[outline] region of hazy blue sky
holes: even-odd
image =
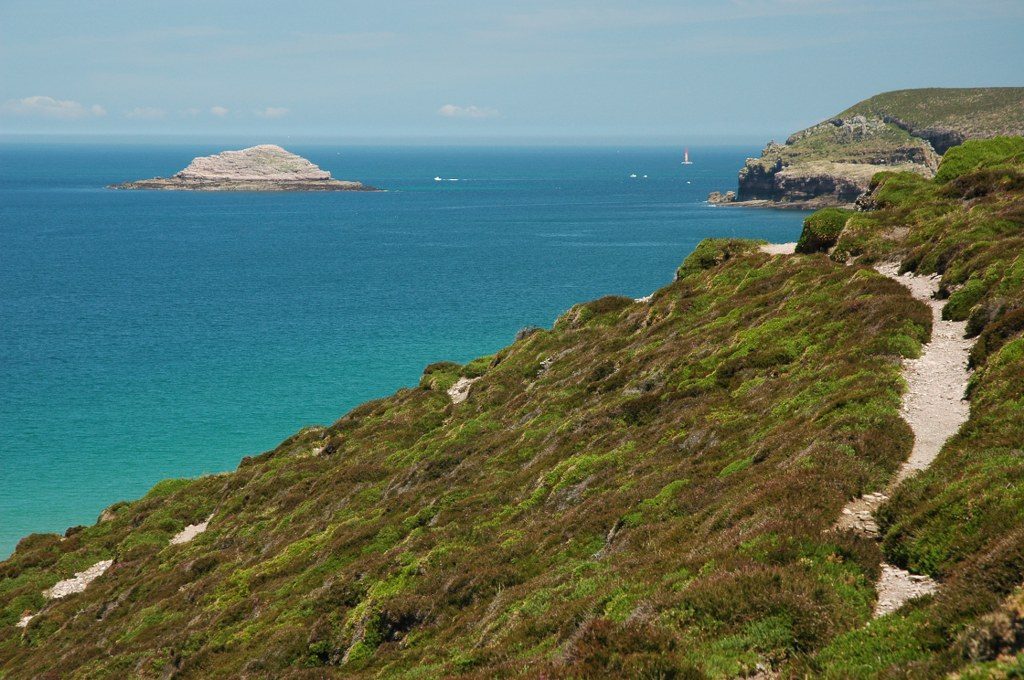
[[[4,0],[0,6],[0,132],[321,135],[340,137],[599,137],[695,140],[711,135],[782,136],[882,90],[927,86],[1024,85],[1024,0],[910,0],[860,1],[794,0],[507,2],[436,0],[429,2],[194,0],[117,2],[102,0]]]

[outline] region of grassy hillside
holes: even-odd
[[[961,133],[963,140],[1024,133],[1024,87],[1003,87],[999,88],[925,88],[893,91],[874,96],[855,105],[840,114],[840,119],[858,115],[878,117],[893,121],[903,128],[919,136],[926,135],[930,132],[953,131]],[[943,153],[946,148],[938,148]]]
[[[461,366],[445,362],[427,367],[419,386],[359,407],[328,428],[308,428],[228,474],[161,483],[141,500],[113,505],[94,526],[26,538],[0,569],[0,677],[551,677],[734,677],[769,670],[810,677],[977,677],[1023,669],[1024,615],[1024,369],[1024,139],[968,143],[948,153],[935,181],[910,173],[884,173],[874,180],[872,212],[828,212],[809,220],[801,255],[768,257],[747,241],[705,241],[649,303],[614,296],[575,306],[549,330],[532,329],[499,353]],[[832,528],[847,500],[883,487],[910,450],[912,434],[899,415],[901,357],[916,356],[930,332],[930,311],[869,265],[895,257],[909,271],[942,273],[947,315],[969,319],[977,336],[970,420],[928,471],[901,484],[880,513],[884,545]],[[878,620],[870,620],[882,550],[890,561],[939,577],[940,591]],[[106,558],[114,564],[81,594],[46,602],[42,590]],[[187,544],[168,544],[176,531],[210,517],[209,529]],[[445,391],[461,377],[478,378],[465,401],[454,405]],[[27,612],[35,614],[24,629],[13,625]]]
[[[1024,616],[1020,607],[1024,580],[1024,384],[1024,137],[968,142],[947,152],[934,182],[913,175],[885,173],[876,177],[870,198],[876,210],[849,214],[830,254],[833,260],[852,262],[899,259],[905,271],[942,274],[942,294],[948,298],[942,313],[948,318],[968,321],[968,333],[978,338],[970,356],[976,371],[970,384],[971,414],[968,422],[927,471],[904,482],[880,512],[886,554],[895,563],[938,576],[945,584],[934,599],[839,638],[810,662],[815,672],[843,673],[854,667],[875,672],[912,669],[923,677],[934,677],[972,660],[968,678],[1024,669],[1024,657],[1018,656],[1024,642]]]
[[[550,330],[536,330],[496,355],[465,365],[428,366],[421,386],[360,407],[330,427],[306,430],[228,475],[164,482],[138,502],[114,506],[107,520],[67,535],[27,537],[0,572],[0,664],[17,676],[76,669],[78,677],[264,674],[272,676],[334,666],[351,675],[425,677],[449,674],[574,676],[587,672],[733,675],[818,649],[870,616],[878,547],[852,536],[825,533],[848,498],[881,486],[908,452],[912,435],[899,417],[899,356],[915,355],[929,331],[929,314],[900,287],[867,268],[841,268],[821,258],[768,258],[747,242],[706,242],[682,266],[679,279],[645,303],[614,297],[576,306]],[[115,565],[82,594],[46,605],[40,591],[106,557]],[[209,530],[187,545],[167,545],[173,533],[212,514]],[[444,391],[461,375],[480,376],[467,401],[454,406]],[[11,625],[27,610],[39,613],[23,631]]]

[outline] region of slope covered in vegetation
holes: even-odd
[[[875,178],[868,202],[873,211],[850,213],[829,251],[832,259],[851,263],[898,259],[903,271],[940,275],[945,318],[968,321],[967,335],[977,338],[970,357],[975,371],[970,384],[971,411],[969,421],[947,444],[933,466],[901,484],[879,514],[886,554],[894,563],[937,576],[944,585],[934,598],[906,609],[839,638],[814,659],[811,668],[840,675],[856,670],[864,674],[908,672],[931,678],[973,662],[965,672],[972,678],[1024,668],[1024,659],[1018,655],[1024,643],[1020,588],[1024,585],[1024,275],[1024,137],[965,142],[947,152],[934,182],[909,174],[884,173]]]
[[[944,153],[950,148],[969,139],[980,139],[1021,133],[1024,129],[1024,87],[997,87],[993,88],[925,88],[900,90],[883,93],[858,103],[840,114],[841,119],[858,115],[880,118],[899,127],[917,137],[928,140],[938,153]]]
[[[420,386],[360,407],[330,427],[306,430],[230,474],[162,483],[140,501],[114,506],[96,526],[25,539],[0,573],[0,659],[13,677],[57,672],[84,677],[119,675],[300,675],[325,666],[368,676],[506,675],[687,672],[732,675],[812,651],[870,617],[879,550],[861,538],[827,532],[847,498],[881,486],[907,454],[912,438],[899,416],[899,357],[915,355],[930,329],[928,312],[899,286],[869,269],[838,267],[822,258],[770,258],[749,242],[705,242],[681,267],[678,279],[646,302],[610,297],[572,308],[551,330],[535,330],[498,354],[468,364],[428,366]],[[46,603],[41,591],[104,558],[115,562],[81,594]],[[454,406],[445,390],[461,376],[479,376],[467,400]],[[212,515],[208,529],[185,545],[168,544],[175,533]],[[27,612],[36,613],[23,630],[13,625]]]
[[[773,669],[784,675],[934,677],[957,671],[971,678],[1024,665],[1015,655],[1024,639],[1020,586],[1024,578],[1024,430],[1024,258],[1024,162],[1017,139],[963,145],[949,152],[935,181],[910,173],[877,176],[867,212],[833,212],[811,220],[799,256],[768,256],[748,241],[705,241],[680,267],[676,280],[643,302],[613,296],[573,307],[549,330],[525,330],[512,346],[463,366],[444,362],[427,367],[419,386],[359,407],[328,428],[308,428],[228,474],[160,483],[144,499],[112,506],[95,526],[27,537],[0,571],[0,676],[19,677],[537,677],[731,677]],[[912,434],[900,416],[901,358],[916,356],[930,332],[930,311],[870,265],[894,258],[907,270],[942,273],[947,315],[970,319],[977,343],[970,419],[929,470],[900,484],[879,514],[887,560],[939,578],[940,590],[879,619],[871,619],[882,549],[874,541],[833,527],[847,501],[885,486],[911,449]],[[81,592],[50,601],[42,593],[54,584],[107,559],[113,564]],[[455,404],[446,391],[461,378],[475,378],[464,401]],[[206,530],[185,543],[171,538],[209,519]]]

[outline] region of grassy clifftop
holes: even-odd
[[[849,118],[857,115],[880,118],[893,123],[914,135],[931,141],[937,152],[942,153],[965,140],[1024,133],[1024,88],[1014,87],[996,88],[929,88],[900,90],[880,94],[858,103],[840,114],[839,118]]]
[[[910,171],[929,178],[935,173],[941,153],[965,140],[1024,134],[1024,88],[972,88],[952,89],[933,88],[895,91],[878,95],[854,105],[836,116],[790,136],[785,144],[769,144],[758,158],[748,159],[739,176],[738,200],[759,200],[798,207],[852,204],[868,187],[871,177],[879,171]]]

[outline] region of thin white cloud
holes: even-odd
[[[266,107],[265,109],[255,111],[256,115],[263,118],[272,119],[282,118],[289,113],[289,109],[285,107]]]
[[[153,107],[136,107],[125,113],[126,118],[138,120],[158,120],[162,119],[166,116],[166,112],[162,109]]]
[[[682,3],[659,6],[648,6],[641,4],[605,7],[582,4],[574,7],[544,7],[534,10],[517,11],[506,15],[503,20],[506,26],[515,30],[576,33],[599,30],[699,24],[789,16],[813,16],[873,12],[886,9],[884,3],[869,7],[855,6],[835,0],[731,0],[727,2],[705,3],[697,7]]]
[[[105,116],[107,112],[101,105],[86,106],[76,101],[70,100],[60,100],[47,96],[37,95],[5,102],[0,108],[3,113],[24,116],[29,116],[63,120],[73,120],[91,117]]]
[[[229,109],[219,105],[217,105],[210,108],[210,114],[220,117],[225,117],[229,113]]]
[[[437,112],[439,116],[450,118],[457,118],[480,119],[496,117],[500,114],[496,109],[491,108],[479,107],[474,105],[462,106],[451,104],[446,104],[439,108]]]

